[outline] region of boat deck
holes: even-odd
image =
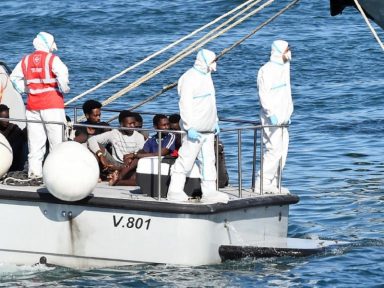
[[[170,201],[164,198],[160,200],[153,198],[141,193],[140,187],[136,186],[109,186],[107,182],[98,183],[92,194],[82,200],[74,202],[69,202],[60,200],[50,194],[45,186],[13,186],[0,184],[0,200],[26,201],[33,202],[41,202],[76,205],[98,207],[143,210],[148,210],[173,213],[193,213],[191,214],[211,213],[257,206],[284,205],[297,203],[299,199],[296,195],[288,194],[268,194],[262,195],[252,192],[252,189],[243,189],[241,199],[239,196],[238,188],[230,186],[219,190],[229,195],[229,201],[227,204],[219,203],[208,203],[193,199],[187,202],[178,202]]]

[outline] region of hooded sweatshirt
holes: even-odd
[[[216,63],[212,61],[216,58],[215,53],[209,50],[203,49],[198,52],[194,66],[185,72],[180,78],[178,82],[179,105],[181,120],[180,126],[185,130],[188,130],[192,128],[200,132],[213,132],[218,121],[216,104],[215,91],[211,75],[211,71],[216,71]]]
[[[279,124],[284,124],[288,122],[293,112],[293,105],[291,93],[290,76],[290,61],[284,63],[282,57],[288,46],[288,42],[281,40],[277,40],[272,43],[272,47],[270,61],[261,67],[258,73],[257,81],[260,103],[260,111],[261,121],[263,125],[270,125],[269,119],[272,115],[276,116]]]

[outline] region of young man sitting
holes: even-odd
[[[154,156],[158,156],[158,150],[159,146],[158,139],[158,134],[156,133],[145,142],[143,149],[142,149],[136,153],[132,153],[124,155],[126,166],[119,171],[116,172],[111,175],[110,185],[119,185],[132,186],[136,185],[136,169],[139,158]],[[174,151],[175,147],[175,135],[172,133],[162,132],[161,145],[161,155],[164,156],[169,155]],[[160,114],[156,114],[153,119],[153,127],[158,130],[170,130],[169,121],[167,116]]]
[[[105,126],[109,126],[109,124],[105,122],[101,122],[101,109],[102,105],[100,102],[93,100],[88,100],[84,102],[82,108],[85,116],[87,120],[79,124],[87,124]],[[81,143],[86,143],[89,137],[103,133],[108,131],[108,129],[103,128],[81,127],[76,128],[74,141]]]
[[[179,123],[180,123],[181,118],[179,114],[173,114],[169,116],[170,130],[179,131],[181,131],[182,130]],[[172,154],[172,156],[177,157],[178,155],[178,151],[181,146],[182,140],[183,135],[179,133],[175,133],[176,136],[175,149]]]
[[[102,168],[114,171],[119,171],[133,164],[126,155],[135,155],[144,145],[145,141],[143,135],[133,130],[123,130],[113,129],[113,130],[97,135],[90,137],[87,142],[89,148],[98,158]],[[133,113],[127,110],[125,110],[120,112],[119,119],[120,126],[126,128],[135,128],[135,118]],[[112,152],[112,157],[108,157],[109,155],[103,147],[108,144],[111,144]]]

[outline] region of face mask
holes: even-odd
[[[291,51],[289,51],[284,54],[284,58],[286,61],[284,62],[290,62],[292,60],[292,56]]]

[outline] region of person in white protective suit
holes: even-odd
[[[228,195],[220,192],[216,190],[216,174],[214,144],[214,138],[220,131],[217,114],[215,91],[211,76],[211,72],[216,70],[215,53],[209,50],[203,49],[198,52],[194,66],[185,72],[180,78],[178,82],[179,106],[181,119],[180,124],[181,128],[188,133],[182,137],[182,145],[178,153],[179,155],[175,163],[172,167],[171,176],[171,180],[167,196],[168,200],[181,201],[187,201],[188,197],[184,191],[183,192],[186,179],[186,175],[192,168],[196,160],[200,172],[202,195],[202,202],[228,202]]]
[[[260,116],[262,125],[275,125],[290,124],[290,120],[293,110],[293,105],[291,93],[290,76],[290,70],[291,52],[287,41],[277,40],[272,43],[272,47],[270,61],[263,65],[258,72],[257,81],[260,104]],[[278,183],[279,175],[279,165],[281,159],[281,172],[283,169],[287,158],[289,139],[289,135],[287,127],[278,128],[274,127],[265,127],[263,133],[263,141],[264,145],[263,156],[263,191],[266,193],[279,193],[281,184]],[[260,189],[260,181],[261,173],[259,170],[256,185],[256,189]],[[281,193],[289,193],[288,189],[281,187]]]
[[[10,77],[15,89],[22,93],[27,93],[26,116],[27,120],[65,123],[64,100],[64,93],[69,93],[68,69],[58,56],[51,53],[57,49],[54,37],[46,32],[39,32],[32,42],[36,51],[26,56],[17,64]],[[63,141],[63,125],[53,124],[34,123],[28,122],[27,125],[29,154],[28,155],[28,176],[31,178],[38,178],[42,177],[42,163],[46,150],[45,145],[48,138],[50,151],[56,145]]]

